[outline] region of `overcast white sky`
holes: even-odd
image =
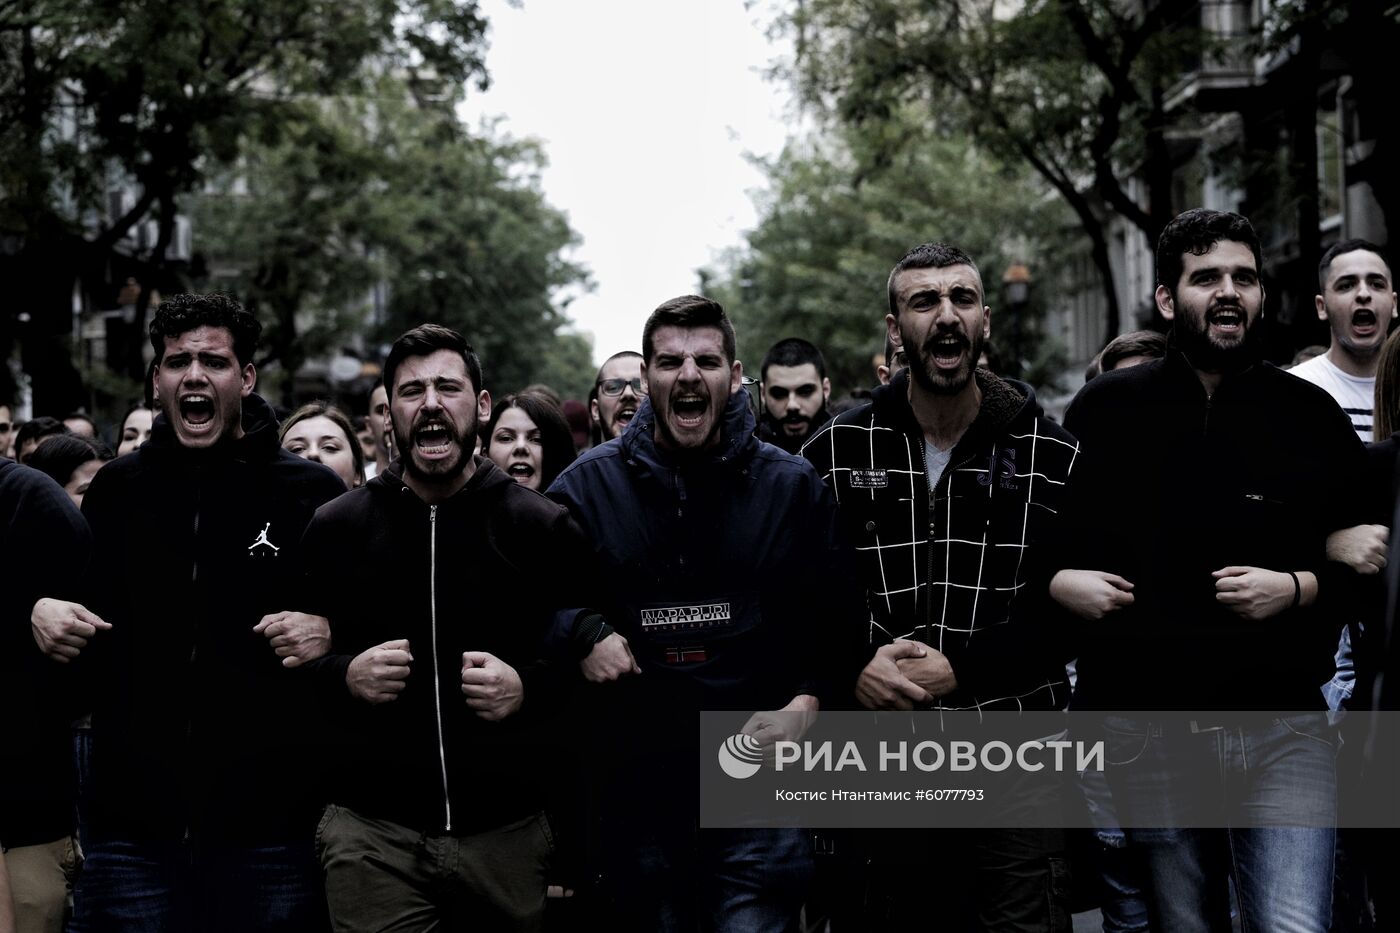
[[[567,309],[581,331],[593,334],[596,361],[622,349],[640,349],[641,327],[648,313],[664,299],[697,290],[696,269],[711,262],[722,248],[736,244],[757,219],[748,192],[763,185],[762,175],[745,161],[744,153],[775,154],[784,143],[787,91],[761,73],[782,52],[765,38],[767,2],[746,10],[743,0],[529,0],[516,8],[501,0],[482,0],[491,25],[488,67],[494,86],[485,94],[470,92],[463,116],[473,122],[482,115],[502,115],[505,133],[542,139],[550,163],[541,180],[549,202],[566,213],[584,241],[571,257],[589,267],[597,289],[575,299]]]

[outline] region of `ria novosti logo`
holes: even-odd
[[[722,744],[718,753],[719,764],[724,773],[733,779],[746,779],[757,773],[762,766],[762,746],[753,736],[745,734],[735,734],[726,739]]]

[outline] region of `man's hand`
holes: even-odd
[[[740,730],[741,734],[750,735],[760,744],[765,760],[771,763],[775,758],[777,741],[800,741],[815,720],[819,707],[819,700],[814,696],[801,693],[780,710],[755,712]]]
[[[462,681],[462,691],[467,697],[466,704],[482,718],[489,721],[498,721],[519,710],[523,702],[523,684],[516,670],[493,655],[485,652],[468,651],[463,654]]]
[[[929,702],[934,698],[925,689],[912,681],[901,671],[897,663],[900,659],[923,658],[929,648],[915,641],[901,639],[879,648],[872,659],[861,672],[856,685],[856,697],[863,706],[872,709],[912,710],[915,705]]]
[[[588,681],[598,683],[614,681],[628,674],[641,674],[641,669],[637,664],[625,637],[615,632],[594,644],[590,652],[580,663],[582,673]]]
[[[1326,555],[1328,560],[1343,563],[1359,574],[1367,575],[1376,574],[1387,566],[1389,528],[1385,525],[1369,524],[1338,530],[1329,535],[1326,542]]]
[[[87,643],[97,632],[109,630],[112,626],[80,604],[51,598],[42,598],[35,603],[31,613],[31,628],[34,639],[41,652],[59,663],[67,663],[78,656]]]
[[[1295,598],[1295,586],[1290,574],[1253,567],[1231,566],[1211,573],[1216,582],[1217,601],[1242,618],[1254,621],[1270,618],[1293,606]]]
[[[947,695],[957,688],[956,676],[946,655],[930,646],[923,646],[925,652],[921,656],[898,659],[896,662],[899,672],[912,682],[927,691],[930,696],[935,698]]]
[[[1049,591],[1052,598],[1063,607],[1076,615],[1089,620],[1098,620],[1120,609],[1133,604],[1134,598],[1132,591],[1134,584],[1119,575],[1093,570],[1061,570],[1051,580]]]
[[[268,638],[275,654],[281,658],[284,667],[294,668],[323,656],[329,651],[331,644],[330,624],[325,617],[290,611],[271,614],[263,617],[253,630]]]
[[[412,660],[409,642],[406,638],[387,642],[367,650],[353,659],[346,672],[346,682],[351,694],[372,704],[379,704],[393,701],[405,688]]]

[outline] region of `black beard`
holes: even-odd
[[[971,382],[985,344],[981,330],[968,337],[969,349],[965,366],[953,375],[945,375],[931,365],[933,340],[947,332],[934,331],[921,349],[911,357],[908,368],[911,377],[923,390],[940,395],[957,395]],[[914,346],[913,340],[906,334],[902,334],[904,347]]]
[[[477,424],[474,416],[465,430],[454,435],[454,439],[459,450],[459,456],[453,462],[433,461],[433,469],[424,470],[420,468],[414,457],[415,447],[412,442],[411,433],[407,436],[398,429],[396,424],[393,429],[398,459],[402,461],[405,473],[409,474],[418,480],[430,483],[454,479],[464,471],[473,457]]]
[[[1251,323],[1242,307],[1238,310],[1245,327],[1244,338],[1232,346],[1221,346],[1210,340],[1208,318],[1213,308],[1202,318],[1199,328],[1195,316],[1184,310],[1173,321],[1172,334],[1175,345],[1186,357],[1193,367],[1204,372],[1222,374],[1238,372],[1257,361],[1260,349],[1257,324],[1259,317]]]
[[[825,405],[813,416],[793,415],[780,418],[774,417],[765,408],[763,416],[766,427],[764,440],[773,444],[788,453],[797,453],[801,446],[809,439],[816,428],[826,423],[830,418]],[[783,428],[789,424],[805,424],[805,431],[798,436],[789,435]]]

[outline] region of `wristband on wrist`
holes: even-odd
[[[1295,589],[1292,608],[1298,608],[1301,603],[1301,585],[1297,573],[1292,571],[1286,571],[1291,578]]]

